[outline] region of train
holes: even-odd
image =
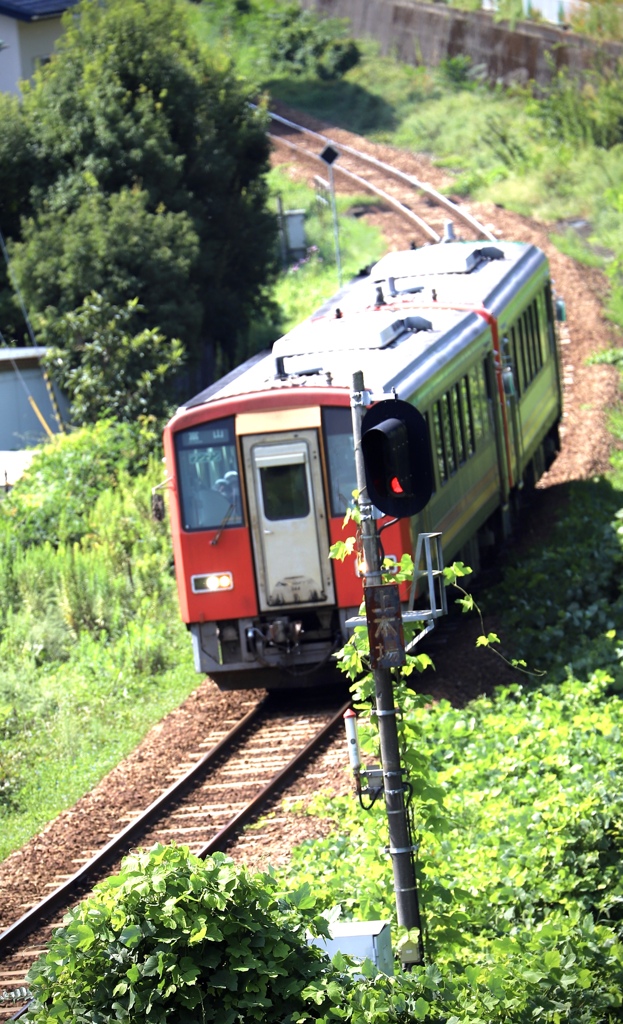
[[[397,558],[413,549],[418,534],[441,532],[444,561],[461,558],[475,568],[487,547],[508,536],[521,493],[536,483],[558,453],[562,395],[557,321],[564,318],[564,301],[556,296],[546,255],[531,243],[451,240],[389,253],[340,290],[309,318],[180,407],[167,425],[163,437],[169,495],[169,513],[181,615],[191,634],[196,670],[211,677],[221,689],[304,687],[326,679],[362,601],[362,582],[356,559],[330,560],[329,547],[344,536],[344,517],[357,486],[350,401],[353,373],[360,370],[373,401],[393,395],[417,407],[427,423],[434,480],[432,498],[418,515],[393,522],[382,518],[384,552]]]

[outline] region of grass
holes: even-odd
[[[269,92],[284,103],[380,142],[427,154],[455,177],[451,190],[467,198],[493,202],[551,225],[553,235],[562,248],[590,265],[601,264],[611,276],[614,291],[618,286],[618,262],[623,252],[623,194],[619,184],[623,175],[623,100],[615,76],[591,75],[582,88],[562,74],[548,90],[527,87],[508,90],[491,86],[480,79],[480,69],[470,67],[469,60],[443,62],[438,69],[405,66],[391,58],[380,56],[375,43],[362,41],[362,61],[337,82],[325,83],[283,75],[266,81]],[[564,225],[575,220],[587,220],[591,228],[588,243],[572,244]],[[623,311],[619,300],[611,302],[610,317],[623,326]]]
[[[302,319],[312,313],[332,294],[338,290],[338,273],[332,215],[330,208],[319,203],[315,192],[296,178],[290,176],[288,165],[281,165],[270,172],[269,179],[271,190],[275,196],[280,195],[284,209],[301,209],[305,210],[306,255],[288,266],[277,284],[274,297],[282,312],[281,329],[286,332]],[[369,195],[360,196],[336,197],[339,222],[339,245],[343,282],[350,280],[366,265],[381,257],[385,250],[380,232],[349,212],[375,203]]]
[[[67,664],[52,666],[33,674],[28,681],[40,709],[51,708],[51,714],[36,715],[13,740],[8,752],[18,757],[19,786],[8,806],[0,804],[0,861],[25,843],[61,811],[71,806],[136,747],[149,729],[183,701],[198,683],[185,630],[176,620],[177,609],[171,600],[169,610],[171,656],[177,664],[155,677],[124,678],[119,666],[121,660],[115,646],[93,645],[87,654],[83,649]],[[8,744],[0,743],[0,750],[6,758]],[[148,628],[147,623],[139,623],[138,628]]]

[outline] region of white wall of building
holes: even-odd
[[[60,17],[48,18],[30,22],[21,21],[0,14],[0,38],[7,47],[0,51],[0,91],[19,93],[19,80],[32,78],[38,64],[50,58],[55,45],[63,30]]]
[[[23,76],[21,64],[21,55],[18,22],[13,18],[0,14],[0,39],[7,48],[0,50],[0,91],[18,93],[18,82]]]

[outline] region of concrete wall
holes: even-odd
[[[54,49],[55,44],[62,32],[61,17],[48,18],[30,22],[21,21],[0,14],[0,39],[8,46],[0,52],[0,91],[19,94],[19,80],[30,79],[39,63],[49,59]]]
[[[492,13],[485,11],[465,12],[441,3],[428,4],[409,0],[302,0],[302,6],[328,17],[349,18],[353,37],[370,37],[378,40],[383,55],[394,54],[402,62],[415,65],[435,66],[443,59],[460,55],[469,55],[473,63],[485,65],[490,80],[508,83],[533,79],[541,83],[550,81],[552,73],[546,54],[550,57],[555,69],[567,66],[574,74],[592,66],[595,60],[615,66],[623,56],[623,44],[598,45],[592,40],[550,25],[524,21],[510,27],[509,23],[496,21]]]

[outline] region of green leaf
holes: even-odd
[[[415,1015],[418,1020],[425,1020],[430,1010],[430,1005],[423,997],[419,997],[415,1003],[414,1010]]]
[[[296,907],[301,910],[310,909],[316,905],[316,899],[312,892],[310,884],[307,881],[294,892],[289,895],[289,901]]]
[[[132,924],[125,927],[119,935],[119,941],[124,945],[130,948],[137,946],[143,938],[143,932],[141,927],[136,924]]]
[[[90,948],[95,940],[95,934],[92,928],[86,924],[72,924],[68,932],[68,941],[70,945],[82,950],[86,950]]]

